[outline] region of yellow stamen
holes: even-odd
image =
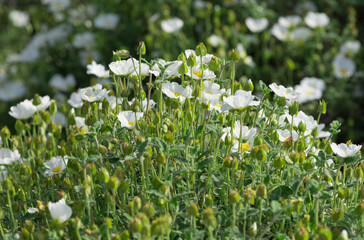
[[[56,173],[60,172],[61,168],[61,166],[59,166],[55,168],[51,171],[54,173]]]
[[[221,108],[221,104],[215,104],[214,106]]]
[[[208,92],[206,93],[212,95],[212,92]]]
[[[136,123],[134,122],[128,122],[129,125],[132,126]]]
[[[177,92],[173,92],[173,93],[175,96],[176,97],[182,96],[183,95]]]
[[[343,75],[344,74],[347,72],[346,69],[342,68],[341,67],[340,71]]]
[[[306,91],[306,95],[311,96],[312,96],[312,92],[308,91]]]
[[[202,75],[201,71],[193,71],[193,74],[197,76],[199,78],[203,77],[202,76]]]
[[[250,147],[248,143],[243,143],[241,147],[242,147],[242,151],[249,151],[250,149]]]

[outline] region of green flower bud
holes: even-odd
[[[273,167],[278,168],[276,169],[281,169],[285,166],[285,162],[282,157],[278,157],[274,159],[273,162]]]
[[[148,203],[144,205],[142,211],[150,218],[152,218],[155,214],[155,209],[153,205],[153,203]]]
[[[129,240],[130,239],[130,235],[128,230],[124,230],[121,234],[120,238],[121,236],[121,240]]]
[[[192,203],[192,201],[188,207],[187,206],[187,211],[188,215],[194,217],[198,217],[199,213],[198,211],[198,207],[196,203]]]
[[[245,192],[244,195],[244,201],[249,204],[254,204],[255,200],[256,191],[255,191],[250,187],[248,187]]]
[[[42,103],[40,98],[39,94],[35,94],[33,100],[33,102],[32,102],[34,106],[37,106],[41,104]]]
[[[261,136],[259,135],[255,137],[254,140],[254,146],[258,146],[264,143],[264,138]]]
[[[227,168],[231,168],[232,166],[232,162],[231,164],[232,158],[233,157],[227,156],[223,161],[223,167]]]
[[[197,56],[205,56],[207,54],[207,50],[205,45],[201,42],[202,43],[198,43],[200,44],[196,47],[195,52]]]
[[[256,190],[256,196],[262,198],[266,198],[267,196],[267,192],[265,184],[262,181],[258,186]]]
[[[134,205],[137,209],[141,209],[142,205],[142,203],[141,199],[137,196],[135,196],[133,200],[134,201]]]
[[[22,228],[21,231],[21,236],[20,234],[22,240],[23,239],[27,239],[25,240],[31,239],[30,236],[31,236],[29,232],[26,228]]]
[[[140,219],[135,217],[136,218],[134,218],[130,221],[129,228],[130,232],[135,233],[140,233],[142,230],[142,223]]]
[[[159,164],[165,164],[166,160],[165,154],[161,151],[157,154],[156,158],[156,162]]]
[[[248,91],[252,92],[254,90],[254,86],[251,80],[252,79],[246,80],[246,79],[243,81],[242,88],[244,91]]]
[[[317,239],[324,240],[331,240],[332,238],[332,234],[330,230],[327,226],[318,226],[317,231]]]
[[[179,66],[178,71],[178,73],[182,75],[186,74],[188,72],[188,68],[185,62],[181,62],[183,63]]]
[[[120,147],[121,147],[122,152],[126,155],[130,155],[132,153],[133,149],[133,147],[127,142],[123,142]]]
[[[255,156],[256,159],[260,161],[265,161],[267,157],[267,153],[266,153],[265,149],[261,148],[259,148]]]
[[[363,215],[364,213],[364,202],[362,203],[361,203],[357,206],[356,210],[355,210],[358,215]]]
[[[355,176],[358,180],[363,178],[364,173],[363,172],[362,168],[360,166],[356,168],[355,172]]]
[[[137,51],[138,55],[145,55],[146,53],[146,47],[144,41],[140,41],[138,47]]]
[[[213,227],[213,228],[217,226],[217,221],[215,215],[214,217],[214,213],[213,209],[208,207],[208,208],[205,209],[202,216],[202,219],[208,227]]]
[[[304,122],[300,121],[298,125],[298,128],[300,132],[305,132],[306,130],[306,124]]]
[[[4,141],[10,138],[11,134],[9,128],[6,126],[5,126],[1,129],[0,134],[0,135],[3,141]]]
[[[318,108],[318,113],[325,114],[326,114],[327,101],[326,103],[323,99],[322,101],[320,101]]]
[[[238,62],[240,59],[240,55],[238,51],[236,50],[238,49],[233,49],[230,53],[229,61],[230,60],[234,62]]]
[[[128,192],[129,190],[129,185],[127,181],[122,181],[120,184],[120,191],[124,194]]]
[[[187,60],[185,54],[182,52],[181,52],[178,57],[177,60],[179,61],[186,62]]]
[[[219,60],[218,60],[216,56],[213,56],[211,60],[208,65],[208,68],[212,71],[214,72],[219,70],[220,68]]]
[[[256,236],[257,232],[257,225],[255,221],[249,228],[248,230],[248,234],[251,236]]]
[[[187,60],[187,66],[189,67],[193,67],[197,65],[196,61],[196,57],[194,53],[191,53]]]
[[[113,61],[118,61],[122,59],[128,58],[130,55],[129,51],[125,49],[120,49],[122,50],[113,51]]]
[[[47,123],[51,122],[50,121],[50,115],[49,111],[43,111],[41,114],[41,118]]]
[[[236,203],[240,202],[240,196],[238,191],[236,190],[231,190],[229,194],[229,202],[232,203]]]
[[[299,103],[295,101],[296,102],[291,103],[289,106],[289,114],[293,116],[293,115],[297,115],[299,107]]]
[[[57,106],[56,101],[52,99],[51,102],[50,106],[49,107],[49,113],[53,116],[57,114]]]
[[[120,182],[118,178],[116,176],[112,176],[107,184],[108,184],[108,186],[109,190],[114,191],[116,191],[119,186]]]
[[[341,209],[336,209],[338,210],[333,211],[331,215],[332,220],[335,222],[343,219],[343,213]]]
[[[295,232],[295,239],[298,240],[308,240],[309,238],[309,234],[304,225],[300,222],[298,227],[297,228]]]
[[[108,182],[110,177],[109,178],[109,174],[106,168],[102,167],[104,168],[101,168],[100,172],[99,170],[98,178],[101,183],[106,183]]]

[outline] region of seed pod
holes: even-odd
[[[256,190],[256,195],[261,198],[265,198],[267,197],[267,193],[265,184],[262,181],[258,186]]]
[[[150,218],[152,218],[155,214],[155,209],[153,205],[153,203],[148,203],[144,205],[142,211]]]
[[[198,208],[197,204],[192,202],[191,202],[187,209],[187,214],[188,212],[189,216],[196,217],[199,215]]]
[[[236,203],[240,202],[240,196],[238,191],[236,190],[231,190],[229,196],[229,202],[232,203]]]

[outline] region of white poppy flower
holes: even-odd
[[[72,209],[66,203],[64,198],[55,203],[49,202],[48,203],[48,208],[52,217],[54,220],[58,220],[62,223],[66,221],[71,217],[72,213]]]
[[[88,88],[81,89],[80,92],[81,98],[86,101],[91,102],[100,101],[104,99],[108,94],[109,91],[105,89],[100,89],[94,90],[90,87],[86,87]]]
[[[333,63],[335,76],[340,79],[341,78],[347,78],[351,77],[354,73],[356,69],[356,66],[353,60],[350,59],[345,57],[340,54],[338,54],[334,59]]]
[[[6,148],[1,148],[0,151],[0,165],[7,165],[12,164],[12,163],[21,161],[21,157],[18,150],[11,151],[10,149]]]
[[[268,25],[268,20],[266,18],[262,18],[256,19],[248,17],[245,21],[245,23],[248,28],[251,32],[256,33],[260,32],[266,29]]]
[[[311,37],[311,30],[306,27],[298,27],[292,31],[291,40],[294,41],[305,41]]]
[[[221,109],[223,113],[224,112],[232,109],[241,110],[242,110],[250,106],[256,106],[260,104],[260,102],[258,101],[254,101],[254,96],[249,92],[242,90],[237,90],[234,95],[227,97],[223,97],[224,104]]]
[[[49,96],[42,96],[44,97],[39,97],[41,101],[41,103],[40,104],[36,106],[38,112],[39,111],[43,111],[47,109],[50,105],[51,104],[51,100]]]
[[[247,140],[251,139],[255,137],[257,133],[257,129],[255,128],[250,128],[247,126],[241,126],[240,121],[236,121],[234,125],[233,134],[234,139],[240,140],[240,131],[242,134],[242,140]],[[224,141],[226,137],[227,136],[231,136],[231,127],[227,127],[222,130],[223,134],[221,138]]]
[[[68,156],[63,156],[65,157],[60,156],[52,157],[52,158],[46,162],[44,162],[44,165],[47,169],[44,174],[46,176],[52,176],[56,174],[58,174],[65,169],[68,162]]]
[[[348,145],[343,143],[340,144],[332,143],[330,145],[333,152],[343,158],[352,157],[360,150],[362,146],[360,145],[356,145],[352,144]]]
[[[277,132],[279,136],[279,141],[283,142],[287,140],[291,137],[291,132],[289,130],[285,129],[286,130],[277,129]],[[292,133],[292,137],[293,141],[297,141],[298,140],[298,136],[297,132],[293,130]]]
[[[325,82],[321,79],[313,77],[305,77],[300,81],[300,85],[307,86],[317,89],[321,90],[321,91],[325,90]]]
[[[330,19],[329,18],[325,13],[322,13],[308,12],[304,19],[306,24],[311,28],[324,27],[329,24]]]
[[[39,210],[38,208],[28,208],[27,212],[31,214],[33,214],[40,211]]]
[[[95,18],[94,23],[96,28],[111,30],[115,29],[119,21],[119,16],[115,14],[110,13],[108,14],[101,14]]]
[[[322,95],[322,90],[308,86],[309,85],[298,85],[295,87],[295,91],[299,93],[297,100],[299,103],[303,103],[315,100],[321,99]]]
[[[221,45],[224,45],[225,43],[224,39],[221,37],[217,35],[213,34],[207,39],[207,43],[213,47],[215,47],[215,48]]]
[[[148,64],[144,63],[141,63],[141,75],[142,77],[145,76],[149,75],[150,68]],[[132,74],[130,75],[134,76],[138,76],[139,74],[139,62],[137,62],[137,65],[136,63],[135,68]]]
[[[69,74],[65,77],[59,74],[54,74],[56,75],[53,75],[49,82],[50,86],[58,90],[60,90],[66,92],[71,88],[72,88],[76,85],[76,81],[74,76],[71,74]]]
[[[105,67],[103,65],[99,64],[98,64],[94,61],[92,61],[92,63],[87,65],[87,74],[92,74],[100,78],[105,78],[109,77],[109,70],[105,70]]]
[[[360,49],[361,45],[360,41],[356,40],[352,40],[354,41],[347,41],[343,43],[340,47],[340,51],[339,51],[341,55],[347,55],[351,56],[358,53]]]
[[[202,76],[202,71],[200,67],[201,66],[194,66],[193,68],[192,66],[192,78],[196,80],[203,79],[212,79],[216,78],[216,76],[213,71],[209,70],[208,68],[203,70],[203,74]],[[188,67],[188,72],[186,74],[187,76],[191,76],[191,69],[189,68]]]
[[[162,84],[162,92],[168,96],[170,98],[177,99],[181,102],[184,102],[186,98],[192,98],[192,89],[188,86],[185,87],[187,88],[183,88],[182,86],[175,82],[168,82]]]
[[[28,13],[22,12],[17,10],[13,10],[9,13],[9,17],[14,26],[19,27],[21,27],[26,26],[29,22],[29,17]]]
[[[78,108],[82,107],[83,104],[81,95],[80,91],[76,92],[73,92],[70,97],[68,101],[67,102],[74,108]]]
[[[129,129],[133,129],[135,126],[136,121],[143,117],[143,112],[121,111],[117,116],[121,124],[121,127],[125,127]]]
[[[275,36],[278,40],[283,41],[287,41],[291,39],[292,38],[292,34],[289,30],[289,29],[279,24],[274,24],[271,30],[271,34]]]
[[[290,15],[292,16],[288,16],[282,17],[282,16],[278,18],[278,23],[282,26],[288,28],[294,27],[298,25],[301,21],[301,17],[296,15]]]
[[[164,75],[167,79],[176,78],[174,77],[178,77],[181,75],[178,72],[178,70],[180,66],[182,63],[182,61],[173,61],[169,62],[166,62],[165,68]]]
[[[76,116],[75,119],[76,125],[83,133],[87,133],[88,131],[88,127],[85,123],[85,118]]]
[[[274,93],[280,97],[283,97],[289,100],[293,100],[297,98],[299,94],[292,88],[290,87],[287,88],[282,85],[279,85],[279,86],[275,83],[273,83],[268,86],[273,90]]]
[[[0,100],[8,102],[9,101],[10,101],[23,97],[27,91],[27,89],[24,85],[23,83],[19,82],[12,81],[8,81],[0,84]]]
[[[18,103],[16,106],[12,106],[9,113],[11,116],[17,119],[27,119],[33,116],[33,114],[37,111],[37,107],[33,105],[32,101],[27,99],[22,102]]]
[[[184,23],[180,18],[179,18],[176,17],[161,21],[161,26],[162,30],[166,32],[167,33],[171,33],[175,32],[179,30],[183,27]]]
[[[138,66],[138,62],[137,60],[133,58],[130,58],[127,60],[116,61],[109,64],[109,67],[112,72],[117,75],[122,76],[127,76],[134,72],[134,67],[136,67]]]

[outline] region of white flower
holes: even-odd
[[[167,33],[171,33],[175,32],[179,30],[183,27],[183,23],[184,24],[182,20],[176,17],[161,21],[161,26],[162,30],[166,32]]]
[[[109,91],[105,89],[99,89],[93,90],[92,87],[86,87],[88,88],[81,89],[80,92],[81,98],[86,101],[91,102],[100,101],[104,99],[107,96]]]
[[[135,126],[136,121],[143,117],[143,112],[121,111],[117,116],[121,124],[121,127],[125,127],[129,129],[133,129]]]
[[[330,136],[330,132],[328,131],[323,131],[323,130],[325,126],[325,124],[319,124],[317,127],[318,132],[318,136],[315,138],[326,138]]]
[[[70,0],[43,0],[43,4],[44,3],[49,5],[49,11],[52,12],[58,12],[64,10],[70,6]]]
[[[303,103],[315,100],[321,99],[322,95],[322,90],[305,85],[298,85],[295,87],[295,91],[299,93],[297,100],[299,103]]]
[[[88,131],[88,127],[85,123],[85,118],[76,116],[75,119],[76,125],[83,133],[87,133]]]
[[[324,27],[329,24],[330,19],[328,17],[325,13],[322,13],[308,12],[304,19],[306,24],[311,28]]]
[[[1,83],[0,86],[0,100],[5,101],[11,101],[23,97],[27,90],[23,83],[19,82],[12,81],[8,81],[4,83]]]
[[[300,85],[307,86],[317,89],[321,90],[321,91],[325,90],[325,82],[321,79],[313,77],[305,77],[300,81]]]
[[[281,85],[278,86],[276,83],[273,83],[268,86],[273,90],[274,93],[280,97],[283,97],[289,100],[293,100],[297,98],[299,94],[292,88],[290,87],[287,88]]]
[[[64,198],[55,203],[49,202],[48,203],[48,208],[52,217],[54,220],[58,220],[62,223],[66,221],[71,217],[72,213],[72,209],[66,203]]]
[[[282,26],[288,28],[294,27],[298,25],[301,21],[301,17],[296,15],[290,15],[292,16],[288,16],[282,17],[282,16],[278,18],[278,23]]]
[[[141,63],[141,70],[140,68],[141,72],[141,76],[143,76],[141,77],[149,75],[150,68],[148,64],[144,63]],[[135,68],[132,74],[132,76],[138,76],[139,74],[139,63],[138,61],[135,65]]]
[[[317,9],[314,3],[312,2],[301,2],[303,3],[298,3],[295,8],[295,12],[299,14],[304,14],[310,11],[313,12],[315,12]]]
[[[182,61],[172,61],[170,62],[166,62],[164,74],[165,78],[170,79],[177,77],[181,76],[180,75],[178,72],[178,69],[182,63]]]
[[[79,55],[80,62],[83,66],[87,66],[91,61],[99,61],[100,59],[100,53],[96,50],[91,49],[87,49],[83,51],[79,51],[78,57]]]
[[[250,106],[256,106],[260,104],[260,102],[258,101],[254,101],[254,96],[249,92],[242,90],[237,90],[234,95],[227,97],[223,97],[224,104],[221,109],[223,113],[224,112],[232,109],[241,110],[242,110]]]
[[[340,79],[341,78],[347,78],[351,77],[354,73],[356,69],[356,66],[353,60],[350,59],[345,57],[340,54],[338,54],[334,59],[333,63],[335,76]]]
[[[216,48],[217,47],[221,45],[224,45],[225,43],[224,39],[221,37],[217,35],[213,34],[207,39],[207,43],[211,45],[211,46]]]
[[[27,119],[33,116],[33,114],[37,111],[37,107],[33,105],[32,101],[27,99],[22,102],[18,103],[16,106],[12,106],[9,113],[11,116],[17,119]]]
[[[29,15],[27,13],[16,10],[12,10],[9,15],[10,20],[12,21],[13,25],[17,27],[21,27],[26,26],[29,22]]]
[[[89,32],[84,32],[86,33],[79,33],[75,35],[73,42],[73,46],[77,48],[81,48],[90,49],[94,48],[95,44],[95,38],[93,33]]]
[[[11,151],[10,149],[6,148],[1,148],[0,151],[0,165],[7,165],[12,164],[12,163],[21,161],[21,157],[18,151],[18,150]]]
[[[68,162],[68,156],[63,156],[65,157],[59,156],[55,156],[57,157],[52,157],[51,159],[44,163],[44,165],[47,169],[44,174],[46,176],[52,176],[56,174],[58,174],[63,170],[65,169]]]
[[[92,63],[87,65],[87,74],[92,74],[100,78],[105,78],[109,77],[109,71],[104,69],[106,68],[103,65],[99,64],[98,64],[94,61],[92,61]]]
[[[192,98],[192,89],[188,86],[185,88],[181,87],[183,86],[175,82],[168,82],[162,84],[162,92],[168,96],[170,98],[177,99],[181,102],[184,102],[186,98]]]
[[[291,39],[292,38],[292,34],[290,33],[289,29],[279,24],[274,24],[271,30],[271,34],[275,36],[278,40],[283,41],[287,41]]]
[[[143,112],[145,112],[147,108],[148,100],[146,97],[141,103],[143,110]],[[149,102],[148,111],[153,108],[156,104],[153,99],[149,99]],[[130,102],[129,100],[129,105],[132,105],[133,103],[136,99],[134,97]]]
[[[291,36],[291,40],[294,41],[305,41],[311,37],[311,30],[306,27],[299,27],[295,29],[294,29]]]
[[[76,81],[74,76],[71,74],[69,74],[65,77],[59,74],[54,74],[50,80],[50,86],[54,88],[65,92],[72,88],[76,85]]]
[[[343,143],[340,144],[332,143],[330,145],[333,152],[343,158],[352,157],[360,150],[362,146],[360,145],[356,145],[352,144],[348,145]]]
[[[96,17],[94,21],[96,29],[97,28],[105,29],[107,30],[111,30],[115,29],[119,21],[119,17],[115,14],[110,13],[108,14],[101,14],[97,17]]]
[[[31,214],[33,214],[40,211],[39,210],[38,208],[28,208],[27,212]]]
[[[133,58],[129,58],[128,60],[122,60],[113,62],[109,64],[109,67],[112,72],[117,75],[122,76],[127,76],[134,72],[134,66],[135,68],[138,66],[138,62],[137,60]]]
[[[256,19],[248,17],[245,21],[245,23],[249,30],[254,33],[260,32],[266,29],[268,25],[268,20],[266,18],[262,18]]]
[[[207,68],[208,69],[204,69],[203,74],[200,66],[194,66],[193,68],[192,66],[192,78],[196,80],[203,79],[214,79],[216,76],[213,71],[212,71]],[[188,72],[186,74],[187,76],[191,76],[191,69],[189,68],[188,67]]]
[[[286,130],[277,129],[277,132],[279,136],[279,141],[283,142],[287,140],[291,137],[291,132],[289,130],[285,129]],[[297,141],[298,140],[298,136],[297,132],[293,130],[292,133],[292,137],[293,141]]]
[[[349,240],[348,234],[346,230],[345,229],[341,231],[340,235],[340,239],[345,240]]]
[[[73,92],[70,97],[68,101],[67,102],[74,108],[78,108],[82,107],[83,104],[81,95],[80,90],[77,92]]]
[[[54,123],[56,124],[60,124],[63,128],[65,125],[65,116],[61,113],[58,112],[54,117]]]
[[[351,56],[358,53],[360,49],[361,45],[360,41],[356,40],[352,41],[347,41],[343,43],[340,47],[340,51],[339,51],[341,55],[347,55]]]
[[[154,76],[158,77],[161,73],[162,72],[158,64],[159,64],[163,67],[165,67],[167,63],[166,62],[166,61],[162,59],[158,59],[157,63],[154,64],[149,71],[149,73],[153,74]]]
[[[51,100],[49,96],[42,96],[44,97],[39,97],[41,101],[41,103],[40,104],[36,106],[38,112],[39,111],[43,111],[47,109],[50,105],[51,104]]]
[[[257,129],[255,128],[251,128],[250,130],[248,126],[241,126],[240,121],[236,121],[234,125],[233,134],[234,139],[240,140],[240,131],[242,134],[242,140],[248,140],[252,139],[256,136],[257,132]],[[223,134],[221,138],[224,141],[226,137],[227,136],[231,137],[231,127],[227,127],[222,130]]]

